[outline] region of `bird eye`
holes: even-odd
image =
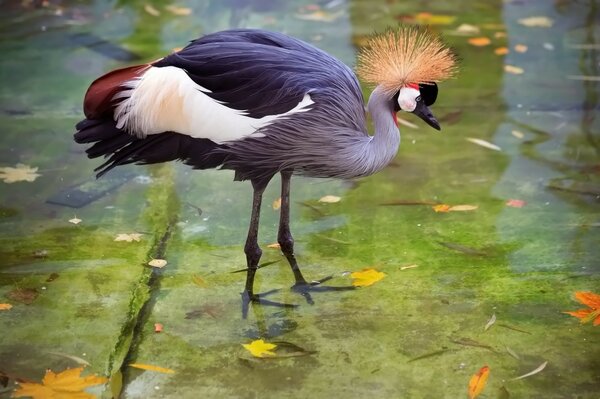
[[[419,97],[416,97],[415,101],[419,102],[420,100],[421,102],[421,96],[417,96]]]

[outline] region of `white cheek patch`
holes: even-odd
[[[400,91],[398,99],[398,104],[403,111],[411,112],[415,109],[417,104],[415,99],[420,95],[420,91],[414,88],[408,87],[402,87]]]

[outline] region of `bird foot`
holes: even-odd
[[[258,294],[251,293],[246,290],[241,293],[242,299],[242,315],[245,320],[248,314],[250,304],[257,304],[266,306],[270,306],[282,308],[295,308],[299,306],[295,304],[290,304],[272,301],[263,298],[281,290],[277,289],[274,289],[264,293]]]
[[[308,304],[313,305],[315,301],[312,299],[311,292],[322,292],[345,291],[353,290],[357,287],[351,286],[325,286],[321,285],[322,283],[332,279],[334,276],[329,276],[322,279],[309,282],[302,280],[296,281],[296,283],[291,287],[292,291],[297,293],[303,296]]]

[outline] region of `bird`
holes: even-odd
[[[308,282],[301,273],[294,251],[294,240],[290,230],[290,188],[292,175],[349,179],[367,176],[381,170],[396,156],[400,143],[397,112],[414,113],[432,127],[440,131],[440,125],[429,109],[438,96],[438,83],[457,74],[456,55],[438,36],[425,29],[411,26],[401,26],[371,36],[358,56],[357,74],[365,83],[374,86],[366,106],[358,78],[351,68],[319,48],[286,34],[258,29],[232,29],[208,34],[190,42],[186,47],[151,63],[124,67],[110,72],[93,81],[86,92],[83,103],[84,119],[76,125],[75,142],[88,145],[86,151],[89,158],[105,157],[105,162],[95,169],[98,178],[117,166],[128,164],[152,164],[179,160],[195,169],[233,169],[235,181],[249,181],[254,189],[249,226],[244,248],[247,266],[243,296],[246,302],[270,303],[254,290],[254,279],[262,253],[258,243],[258,230],[263,192],[275,174],[281,174],[281,205],[277,241],[294,274],[294,287],[306,293],[328,279]],[[367,128],[367,113],[373,121],[374,134],[370,135]]]

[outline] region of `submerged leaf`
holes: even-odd
[[[181,7],[173,5],[168,5],[164,8],[173,14],[179,16],[187,16],[191,14],[192,10],[189,8],[185,7]]]
[[[520,67],[515,66],[506,64],[504,67],[505,72],[513,74],[522,74],[524,73],[524,69]]]
[[[157,333],[159,333],[163,331],[163,324],[161,323],[154,323],[154,331]]]
[[[41,384],[22,382],[18,382],[19,388],[13,393],[13,397],[31,397],[35,399],[64,398],[91,399],[96,397],[83,391],[86,388],[92,386],[106,383],[109,379],[95,375],[81,377],[80,375],[84,368],[80,367],[65,370],[57,374],[50,370],[47,370]]]
[[[340,201],[341,199],[341,197],[332,195],[327,195],[322,197],[317,201],[321,202],[326,203],[336,203]]]
[[[11,304],[5,303],[0,303],[0,310],[10,310],[13,306]]]
[[[546,361],[543,363],[538,367],[534,370],[528,373],[522,375],[518,377],[513,378],[512,380],[517,380],[529,377],[539,373],[540,372],[545,368],[548,363],[548,361]]]
[[[409,269],[416,268],[420,265],[414,264],[410,264],[412,265],[408,265],[400,267],[400,270],[404,270]]]
[[[250,344],[241,344],[247,350],[254,356],[259,358],[276,356],[276,354],[271,350],[276,349],[277,345],[266,342],[262,339],[252,341]]]
[[[147,364],[137,363],[130,363],[129,366],[132,367],[145,370],[158,372],[162,373],[171,374],[175,373],[175,371],[171,369],[161,367]]]
[[[16,167],[0,167],[0,178],[6,183],[12,183],[24,181],[33,182],[41,175],[37,173],[38,168],[19,163],[14,166]]]
[[[505,55],[509,53],[509,49],[506,47],[499,47],[494,50],[494,53],[497,55]]]
[[[528,48],[528,46],[522,44],[518,44],[514,46],[515,51],[520,53],[524,53],[527,52]]]
[[[281,204],[282,200],[281,197],[280,197],[275,200],[274,200],[272,204],[272,208],[275,210],[279,210],[281,208]]]
[[[506,206],[517,208],[521,208],[526,205],[526,201],[515,199],[509,199],[506,203],[505,202]]]
[[[500,147],[487,141],[480,139],[476,138],[472,138],[468,137],[470,138],[466,138],[466,140],[473,143],[483,147],[486,148],[497,151],[501,151]]]
[[[450,25],[455,21],[456,17],[449,15],[433,14],[426,12],[422,12],[415,15],[415,21],[421,24],[432,25]]]
[[[167,265],[167,261],[163,259],[153,259],[147,263],[149,264],[147,265],[157,268],[162,268]]]
[[[506,349],[509,354],[510,355],[515,358],[515,359],[520,360],[520,358],[512,349],[507,346],[505,346]]]
[[[144,6],[144,10],[150,15],[157,17],[161,14],[159,10],[156,9],[156,8],[149,4],[145,4]]]
[[[523,139],[525,134],[517,130],[512,130],[511,133],[513,136],[519,139]]]
[[[50,354],[66,358],[71,360],[82,366],[90,366],[89,362],[79,357],[73,355],[69,355],[64,353],[58,352],[47,352]]]
[[[453,212],[458,211],[470,211],[478,209],[478,206],[476,205],[454,205],[456,206],[451,206],[449,209],[449,211]]]
[[[524,18],[518,20],[519,24],[529,27],[552,27],[554,22],[553,20],[545,16],[534,16],[532,17]]]
[[[493,314],[487,323],[484,328],[484,331],[487,331],[496,321],[496,316],[497,315]]]
[[[192,281],[198,286],[203,288],[208,286],[207,282],[202,278],[200,276],[194,275],[192,277]]]
[[[76,225],[82,222],[83,221],[75,216],[74,218],[68,220],[68,222]]]
[[[489,367],[486,365],[481,368],[477,373],[472,376],[469,382],[468,389],[468,393],[469,399],[473,399],[477,397],[483,390],[485,388],[490,371]]]
[[[468,24],[462,23],[464,24],[459,25],[455,32],[460,34],[467,35],[475,34],[479,34],[480,30],[480,28],[476,26]]]
[[[380,272],[373,268],[366,268],[362,270],[357,272],[352,272],[350,276],[355,280],[351,284],[356,287],[364,287],[372,285],[376,282],[384,278],[385,274],[382,272]]]
[[[142,234],[138,233],[131,233],[127,234],[117,234],[117,237],[115,237],[114,241],[119,241],[132,242],[134,241],[139,242],[141,239]]]

